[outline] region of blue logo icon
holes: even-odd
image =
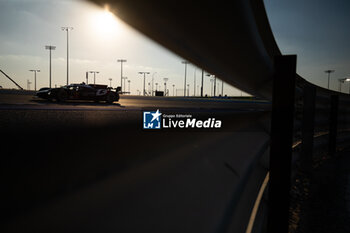
[[[161,129],[161,117],[162,113],[159,112],[159,109],[156,111],[150,112],[152,111],[146,112],[148,111],[143,112],[143,129]]]

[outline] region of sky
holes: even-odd
[[[350,77],[350,1],[346,0],[265,0],[264,1],[271,27],[278,45],[283,54],[297,54],[297,71],[302,77],[315,84],[323,87],[327,87],[327,75],[324,71],[330,69],[335,71],[331,76],[330,89],[339,90],[339,79]],[[349,84],[347,83],[342,85],[342,91],[349,93]]]
[[[64,26],[69,26],[74,28],[69,34],[69,55],[70,83],[79,83],[85,81],[86,71],[99,71],[96,77],[96,83],[109,85],[111,77],[113,87],[120,86],[120,64],[116,60],[121,59],[128,60],[123,65],[123,76],[130,80],[131,93],[136,94],[143,90],[143,76],[137,73],[141,71],[150,72],[146,80],[146,90],[149,83],[158,83],[158,89],[163,90],[164,78],[168,78],[167,86],[171,96],[173,92],[172,85],[174,85],[178,95],[182,95],[184,82],[184,65],[180,62],[184,60],[136,31],[112,15],[108,14],[106,10],[81,0],[0,0],[0,68],[24,88],[34,89],[34,74],[28,70],[35,69],[42,70],[37,76],[37,89],[48,86],[49,80],[49,51],[44,49],[46,45],[56,45],[56,50],[52,51],[52,86],[66,85],[66,33],[60,29]],[[331,74],[331,89],[338,90],[339,84],[338,79],[350,77],[350,47],[348,42],[350,38],[350,1],[346,0],[264,0],[269,20],[278,45],[283,54],[297,54],[297,72],[309,81],[323,87],[327,87],[327,74],[323,72],[328,69],[334,69],[335,73]],[[199,94],[201,70],[190,64],[187,68],[187,79],[190,86],[190,96],[194,94],[194,81],[196,80],[196,94]],[[224,94],[233,95],[241,95],[240,91],[224,83]],[[4,88],[17,88],[9,81],[0,73],[0,85]],[[210,78],[205,76],[204,93],[211,95]],[[349,84],[343,84],[342,91],[349,91]],[[217,93],[221,93],[221,81],[218,81]],[[93,74],[89,75],[89,83],[93,83]]]
[[[74,27],[69,33],[69,83],[77,83],[86,82],[86,71],[99,71],[96,75],[96,83],[110,85],[110,80],[113,87],[120,86],[121,68],[118,59],[124,59],[128,60],[123,65],[123,76],[130,80],[130,90],[132,94],[137,94],[143,91],[143,76],[137,72],[151,72],[146,77],[146,91],[153,80],[154,90],[158,84],[158,90],[164,90],[164,78],[168,78],[167,85],[170,95],[173,95],[173,85],[175,85],[175,95],[183,95],[185,66],[181,63],[183,59],[152,41],[124,23],[106,10],[81,0],[0,0],[0,68],[24,88],[34,89],[34,73],[28,71],[34,69],[39,69],[41,73],[37,73],[37,88],[49,86],[49,51],[44,49],[46,45],[52,45],[57,47],[52,52],[52,87],[66,84],[66,51],[67,45],[66,32],[61,30],[61,27]],[[194,86],[196,86],[196,95],[200,94],[201,69],[189,64],[187,68],[187,81],[189,85],[190,95],[194,95]],[[224,84],[224,94],[233,95],[241,95],[241,91]],[[4,88],[17,88],[0,73],[0,85]],[[211,95],[211,77],[205,76],[204,94]],[[221,92],[222,81],[217,80],[217,94]],[[93,74],[89,74],[89,83],[93,83]],[[129,85],[125,84],[123,89],[128,91]],[[28,87],[28,79],[31,83]]]

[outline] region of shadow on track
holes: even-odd
[[[29,101],[32,102],[39,104],[47,104],[56,105],[75,106],[92,106],[96,107],[107,106],[117,106],[123,108],[125,108],[125,106],[123,106],[119,103],[115,102],[111,104],[109,104],[105,102],[99,101],[101,102],[91,101],[87,101],[69,100],[62,102],[50,100],[40,99],[33,99]]]

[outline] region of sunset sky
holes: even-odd
[[[168,78],[167,86],[171,96],[173,92],[172,84],[175,84],[175,89],[179,89],[178,94],[183,96],[184,70],[183,59],[175,55],[142,35],[103,9],[84,1],[76,0],[62,0],[58,1],[52,0],[0,0],[0,27],[1,31],[0,38],[0,68],[20,84],[24,88],[26,88],[28,78],[32,83],[30,88],[34,90],[34,74],[28,71],[34,69],[40,69],[37,78],[37,88],[47,86],[49,82],[49,51],[45,49],[45,45],[56,45],[56,50],[52,51],[52,85],[66,85],[66,33],[60,29],[64,26],[69,26],[74,28],[69,34],[69,51],[70,83],[79,83],[85,81],[86,71],[100,71],[96,78],[96,83],[109,84],[109,78],[112,78],[112,87],[120,86],[120,64],[116,61],[121,58],[128,60],[123,65],[123,76],[131,80],[131,93],[135,94],[143,89],[143,76],[137,73],[141,71],[150,72],[146,80],[146,89],[148,89],[148,84],[154,77],[154,90],[158,82],[158,89],[163,90],[164,78]],[[187,70],[187,82],[190,86],[190,95],[194,94],[194,77],[196,77],[196,90],[198,95],[200,86],[201,70],[189,64]],[[224,94],[233,95],[239,95],[242,93],[234,88],[224,85]],[[12,88],[16,86],[2,76],[0,80],[0,85],[6,88]],[[205,75],[204,93],[210,95],[210,78]],[[221,81],[217,81],[217,93],[221,93]],[[93,74],[89,75],[89,83],[93,83]]]
[[[85,71],[99,71],[95,83],[109,84],[108,78],[112,78],[112,87],[120,86],[120,64],[116,61],[121,58],[127,60],[123,67],[124,76],[131,80],[131,93],[135,94],[143,88],[143,78],[138,72],[143,71],[150,72],[145,83],[151,82],[154,77],[154,83],[160,83],[163,90],[163,78],[169,78],[167,83],[171,96],[173,83],[177,89],[183,89],[184,69],[182,59],[148,39],[116,18],[105,10],[80,0],[0,0],[0,68],[18,82],[22,87],[27,88],[27,80],[33,83],[29,86],[34,90],[34,74],[28,71],[32,69],[40,69],[37,78],[37,88],[48,86],[49,52],[45,49],[45,45],[53,45],[57,47],[52,53],[52,84],[58,86],[66,84],[66,33],[60,29],[64,26],[69,26],[75,28],[70,32],[70,83],[79,83],[85,81]],[[324,1],[308,0],[309,1],[264,0],[270,22],[278,44],[283,54],[298,54],[298,73],[308,80],[325,88],[327,80],[326,69],[336,69],[332,75],[331,89],[338,90],[338,78],[350,77],[350,46],[348,45],[350,37],[350,6],[347,0]],[[194,77],[196,77],[196,86],[200,87],[201,70],[189,64],[187,71],[187,78],[190,85],[190,96],[194,91]],[[240,91],[226,84],[224,94],[233,95],[240,95]],[[0,76],[0,85],[5,88],[15,88],[15,86],[4,77]],[[204,93],[210,95],[210,80],[206,77]],[[217,93],[221,93],[221,81],[218,81]],[[348,91],[348,84],[343,86],[343,91]],[[90,74],[89,83],[93,82],[93,75]]]

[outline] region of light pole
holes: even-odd
[[[184,84],[184,97],[186,97],[186,82],[187,68],[187,64],[189,64],[189,62],[187,61],[182,61],[182,64],[185,64],[185,69]]]
[[[194,72],[194,92],[193,96],[196,96],[196,70],[197,70],[195,67]]]
[[[29,70],[30,72],[34,72],[34,86],[35,92],[37,90],[36,85],[36,78],[37,72],[40,72],[40,70]]]
[[[224,96],[223,93],[224,87],[224,83],[222,79],[222,85],[221,90],[222,88],[221,92],[222,98]]]
[[[187,95],[189,98],[189,88],[190,84],[187,84]]]
[[[344,79],[338,79],[339,83],[339,92],[341,92],[341,87],[343,82],[344,83],[346,80],[346,78],[342,78]]]
[[[88,84],[88,73],[90,72],[86,71],[86,84]]]
[[[202,68],[202,77],[201,90],[201,97],[203,97],[203,89],[204,75],[204,71]]]
[[[165,97],[167,92],[165,91],[167,90],[166,87],[166,82],[170,79],[166,78],[163,78],[164,82],[164,95]]]
[[[51,51],[56,49],[56,46],[48,45],[46,45],[45,48],[47,50],[49,50],[49,87],[51,88],[52,73],[51,68],[51,53],[52,53]]]
[[[154,75],[158,72],[154,72],[152,75],[152,97],[154,94],[154,84],[153,86],[154,82]]]
[[[216,95],[216,75],[214,75],[214,98]]]
[[[113,78],[109,78],[110,83],[110,87],[112,87],[111,83],[112,79]]]
[[[158,90],[158,83],[155,83],[156,87],[156,93]]]
[[[130,91],[130,84],[131,80],[128,80],[128,90],[129,94],[131,94]]]
[[[122,80],[124,80],[123,87],[124,85],[124,93],[126,88],[126,83],[125,83],[127,79],[127,77],[122,77]]]
[[[350,78],[346,78],[342,80],[344,80],[344,82],[349,82],[349,95],[350,93]]]
[[[330,74],[336,71],[334,70],[326,70],[323,72],[328,73],[328,88],[329,90],[330,82]]]
[[[175,91],[174,93],[175,88],[175,84],[171,85],[173,86],[173,96],[175,96]]]
[[[94,75],[94,84],[95,86],[96,75],[97,73],[98,75],[99,71],[89,71],[89,73],[93,73]]]
[[[128,61],[124,59],[119,59],[116,61],[121,63],[121,92],[123,92],[123,87],[122,83],[123,77],[123,63]]]
[[[207,73],[206,76],[209,77],[210,84],[210,88],[211,92],[210,91],[210,96],[212,96],[212,82],[213,82],[211,78],[210,79],[211,75],[212,74]]]
[[[143,74],[144,78],[143,91],[143,92],[144,97],[146,95],[145,84],[146,74],[150,74],[150,72],[139,72],[139,74]]]
[[[74,27],[61,27],[62,32],[63,31],[66,31],[67,33],[67,83],[66,83],[68,86],[69,82],[69,31],[74,29],[72,28]]]
[[[31,83],[29,79],[27,79],[27,90],[30,90],[30,85]]]

